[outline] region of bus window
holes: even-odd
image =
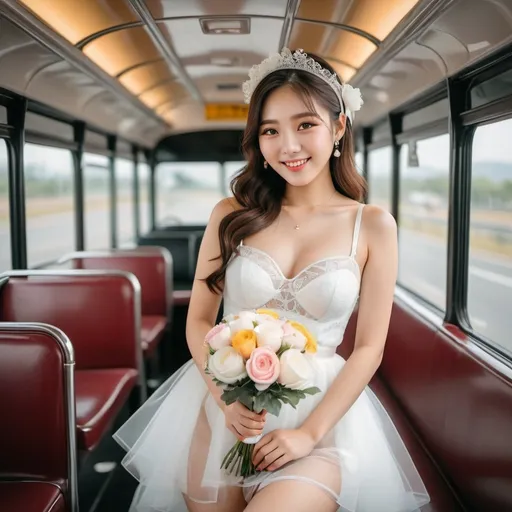
[[[227,196],[232,196],[232,193],[230,189],[230,185],[231,181],[234,177],[241,169],[245,167],[246,163],[245,161],[241,161],[237,162],[227,162],[224,164],[225,172],[225,192]]]
[[[363,175],[363,156],[361,152],[359,151],[355,153],[354,158],[355,156],[355,161],[356,169],[360,175]]]
[[[85,153],[83,159],[84,201],[84,214],[85,246],[86,250],[106,249],[110,247],[110,231],[111,227],[110,214],[110,187],[109,164],[108,157],[89,153]]]
[[[24,169],[26,204],[27,263],[29,268],[54,261],[66,253],[75,250],[74,187],[74,169],[72,153],[68,150],[26,143],[24,153]]]
[[[124,159],[117,159],[115,163],[116,184],[117,204],[117,223],[118,235],[117,240],[119,248],[133,245],[135,238],[135,228],[134,217],[135,213],[134,200],[134,162]]]
[[[9,194],[9,187],[8,168],[9,162],[6,144],[4,140],[0,138],[0,273],[11,268],[11,255],[10,232]]]
[[[148,164],[144,162],[139,162],[138,166],[139,188],[139,211],[140,233],[145,234],[149,232],[151,228],[150,223],[150,168]]]
[[[416,293],[440,309],[445,310],[446,294],[448,207],[449,189],[450,142],[448,133],[438,136],[405,144],[401,147],[399,186],[400,193],[398,226],[399,234],[399,262],[398,283]]]
[[[217,162],[185,162],[160,163],[156,168],[157,226],[165,226],[179,224],[189,225],[194,224],[207,224],[214,205],[223,198],[220,180],[221,172],[221,165]]]
[[[380,148],[369,151],[368,160],[369,169],[368,180],[368,187],[369,191],[368,198],[368,203],[377,205],[391,212],[391,200],[392,160],[392,150],[390,146]]]
[[[512,303],[512,150],[510,144],[510,135],[512,131],[512,118],[494,124],[479,126],[475,132],[473,145],[471,190],[469,266],[468,273],[468,313],[473,330],[512,354],[512,316],[509,308]]]

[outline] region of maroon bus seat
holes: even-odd
[[[70,509],[67,508],[63,495],[59,487],[53,484],[44,482],[19,482],[15,481],[9,482],[4,482],[0,481],[0,510],[4,512],[65,512]]]
[[[430,503],[421,508],[421,512],[456,512],[464,510],[461,506],[456,495],[443,472],[439,468],[409,420],[403,409],[391,392],[378,371],[371,381],[369,387],[377,397],[389,415],[401,437],[423,481],[431,499]],[[347,360],[354,347],[357,319],[357,309],[352,316],[347,327],[343,341],[338,350],[339,354]]]
[[[141,338],[144,357],[150,357],[155,354],[155,350],[161,341],[166,329],[172,318],[173,266],[172,256],[167,249],[160,247],[143,247],[145,248],[87,252],[87,251],[71,253],[58,260],[62,263],[69,262],[74,269],[102,270],[120,270],[132,273],[139,281],[141,288],[141,303],[142,325]]]
[[[0,321],[23,322],[42,322],[54,325],[66,333],[74,346],[76,363],[76,402],[79,448],[83,451],[91,451],[102,438],[134,391],[138,392],[141,403],[147,397],[140,338],[141,327],[140,310],[140,287],[131,274],[119,271],[91,271],[79,270],[53,271],[14,271],[3,274],[9,277],[8,281],[0,290]]]
[[[441,317],[411,298],[405,291],[399,290],[393,308],[386,349],[379,373],[382,379],[402,406],[418,434],[450,481],[459,497],[468,510],[497,511],[512,510],[512,443],[509,436],[512,431],[512,371],[509,365],[492,356],[473,339],[452,325],[444,324]]]
[[[34,323],[0,323],[0,409],[2,413],[0,428],[0,511],[5,512],[74,512],[78,510],[76,428],[73,389],[74,357],[72,344],[63,332],[50,325]]]

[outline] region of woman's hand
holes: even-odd
[[[253,437],[261,434],[265,424],[266,410],[259,414],[251,411],[238,401],[228,406],[224,406],[223,410],[225,415],[226,425],[229,430],[241,441],[247,438]]]
[[[253,454],[253,463],[258,471],[275,471],[290,461],[299,459],[310,454],[316,443],[309,433],[300,429],[280,430],[276,430],[264,436],[255,446]]]

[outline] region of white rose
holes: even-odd
[[[279,322],[267,321],[258,325],[254,330],[257,336],[257,347],[266,347],[270,349],[274,352],[277,352],[281,346],[283,338],[283,330]]]
[[[213,350],[218,350],[231,344],[231,330],[229,326],[227,326],[222,329],[216,334],[208,341],[209,344]]]
[[[241,330],[253,330],[254,328],[253,320],[246,316],[243,316],[229,323],[229,326],[231,330],[231,334],[234,335]]]
[[[228,346],[220,349],[209,357],[208,368],[215,378],[224,383],[228,384],[232,384],[242,379],[247,376],[246,367],[243,357],[232,347]]]
[[[280,360],[281,368],[278,380],[279,383],[291,389],[306,389],[310,384],[313,372],[307,357],[298,349],[288,349],[281,355]]]
[[[299,331],[293,327],[289,323],[285,323],[283,326],[284,335],[283,338],[283,343],[301,351],[305,349],[307,341],[306,337]]]
[[[252,321],[255,321],[257,316],[257,314],[251,311],[242,311],[238,314],[239,318],[243,318],[248,319]]]

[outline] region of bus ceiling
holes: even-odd
[[[511,41],[512,9],[508,0],[322,0],[250,0],[179,2],[167,0],[87,0],[0,0],[0,67],[0,86],[85,122],[92,128],[116,135],[142,147],[151,148],[172,134],[221,130],[231,135],[243,129],[247,112],[241,88],[251,66],[284,47],[299,48],[321,55],[337,70],[342,78],[362,90],[365,106],[356,119],[357,128],[371,125],[390,112]]]

